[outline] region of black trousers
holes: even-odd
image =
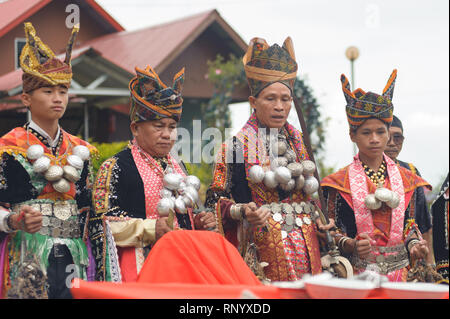
[[[47,270],[47,278],[49,286],[48,289],[48,295],[49,299],[72,299],[69,287],[73,273],[74,266],[73,259],[69,250],[67,246],[62,244],[55,244],[52,249],[48,258],[49,262]]]

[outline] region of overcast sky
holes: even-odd
[[[406,137],[400,159],[415,164],[424,178],[434,186],[438,185],[449,170],[449,4],[446,0],[417,1],[355,0],[326,1],[322,0],[159,0],[152,1],[138,0],[123,1],[114,0],[97,0],[126,30],[133,30],[158,24],[216,8],[219,13],[246,42],[256,36],[265,38],[269,44],[282,43],[287,36],[292,37],[299,66],[299,76],[305,79],[319,101],[322,116],[331,118],[326,129],[326,165],[340,168],[352,161],[353,147],[348,135],[348,126],[345,113],[345,102],[339,78],[342,72],[350,79],[350,63],[345,56],[345,49],[350,46],[357,46],[361,54],[355,62],[355,86],[380,94],[394,68],[399,69],[393,98],[394,113],[402,120]],[[236,131],[246,122],[242,117],[234,116],[233,125]],[[248,110],[247,105],[239,104],[231,107],[234,115],[243,109]],[[290,121],[299,128],[296,114],[291,112]]]

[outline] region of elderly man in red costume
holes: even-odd
[[[183,100],[181,94],[184,81],[184,68],[173,77],[173,83],[171,87],[164,84],[154,70],[149,66],[145,69],[136,68],[137,75],[130,81],[129,87],[131,95],[130,128],[134,138],[125,149],[104,162],[99,170],[94,188],[94,204],[97,216],[107,224],[106,230],[103,235],[106,245],[101,258],[95,261],[105,268],[104,281],[135,281],[151,248],[159,238],[174,228],[189,229],[214,229],[216,224],[214,214],[202,211],[194,216],[192,210],[198,202],[198,190],[201,182],[193,175],[188,175],[183,162],[178,160],[170,152],[176,140],[177,134],[177,124],[181,117]]]
[[[335,219],[338,230],[335,239],[342,254],[349,257],[356,273],[363,271],[369,266],[376,269],[382,274],[387,275],[390,281],[407,281],[407,267],[411,261],[423,258],[427,255],[428,250],[415,221],[415,194],[420,186],[430,187],[428,183],[410,171],[398,165],[383,152],[389,139],[389,130],[393,117],[393,105],[392,101],[397,71],[394,69],[381,95],[371,92],[366,92],[360,89],[351,92],[349,82],[345,76],[341,76],[342,88],[347,102],[346,111],[350,129],[350,138],[358,146],[359,152],[354,158],[351,164],[324,178],[321,184],[324,189],[330,217]]]
[[[207,193],[206,205],[217,212],[220,229],[225,235],[239,250],[251,268],[259,278],[275,281],[294,281],[309,273],[316,274],[321,272],[321,264],[318,239],[316,232],[316,209],[309,196],[318,189],[318,182],[312,175],[316,166],[308,157],[301,132],[287,122],[293,99],[293,89],[298,67],[291,38],[287,37],[281,48],[278,44],[269,46],[265,40],[260,38],[253,38],[243,59],[244,67],[251,92],[249,99],[253,112],[246,124],[231,140],[224,143],[216,159],[213,181]]]

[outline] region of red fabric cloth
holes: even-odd
[[[137,281],[141,283],[184,283],[201,284],[248,285],[257,286],[262,284],[253,273],[242,258],[236,248],[223,237],[216,233],[208,231],[186,231],[180,230],[170,232],[166,234],[155,244],[147,258],[139,275]]]
[[[248,292],[259,298],[270,299],[279,299],[281,296],[277,287],[273,287],[261,285],[256,286],[244,285],[215,285],[201,284],[179,283],[153,283],[129,282],[120,284],[108,282],[89,282],[75,278],[71,290],[72,296],[76,299],[238,299],[243,297],[248,298],[249,295],[244,292]]]
[[[138,275],[137,271],[136,256],[135,247],[117,247],[122,280],[124,282],[136,282]]]

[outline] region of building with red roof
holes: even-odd
[[[214,89],[205,76],[208,72],[207,61],[215,59],[218,54],[227,57],[231,54],[242,56],[245,52],[247,45],[237,33],[227,24],[216,10],[212,10],[164,24],[149,27],[134,31],[127,31],[112,17],[93,0],[61,0],[57,1],[45,0],[10,0],[0,4],[0,136],[16,126],[25,124],[28,114],[20,102],[22,70],[18,68],[17,61],[24,38],[23,23],[28,20],[33,23],[41,39],[53,49],[55,53],[63,53],[71,30],[64,27],[68,13],[68,5],[75,5],[79,8],[80,31],[72,56],[73,78],[68,109],[61,121],[63,127],[69,132],[100,142],[122,141],[130,138],[128,114],[129,108],[128,82],[134,75],[134,66],[144,67],[150,64],[159,74],[164,83],[170,83],[174,74],[184,66],[187,71],[183,90],[184,104],[181,127],[191,128],[193,120],[202,118],[200,105],[210,100]],[[245,101],[249,93],[247,88],[242,88],[233,95],[233,102]]]

